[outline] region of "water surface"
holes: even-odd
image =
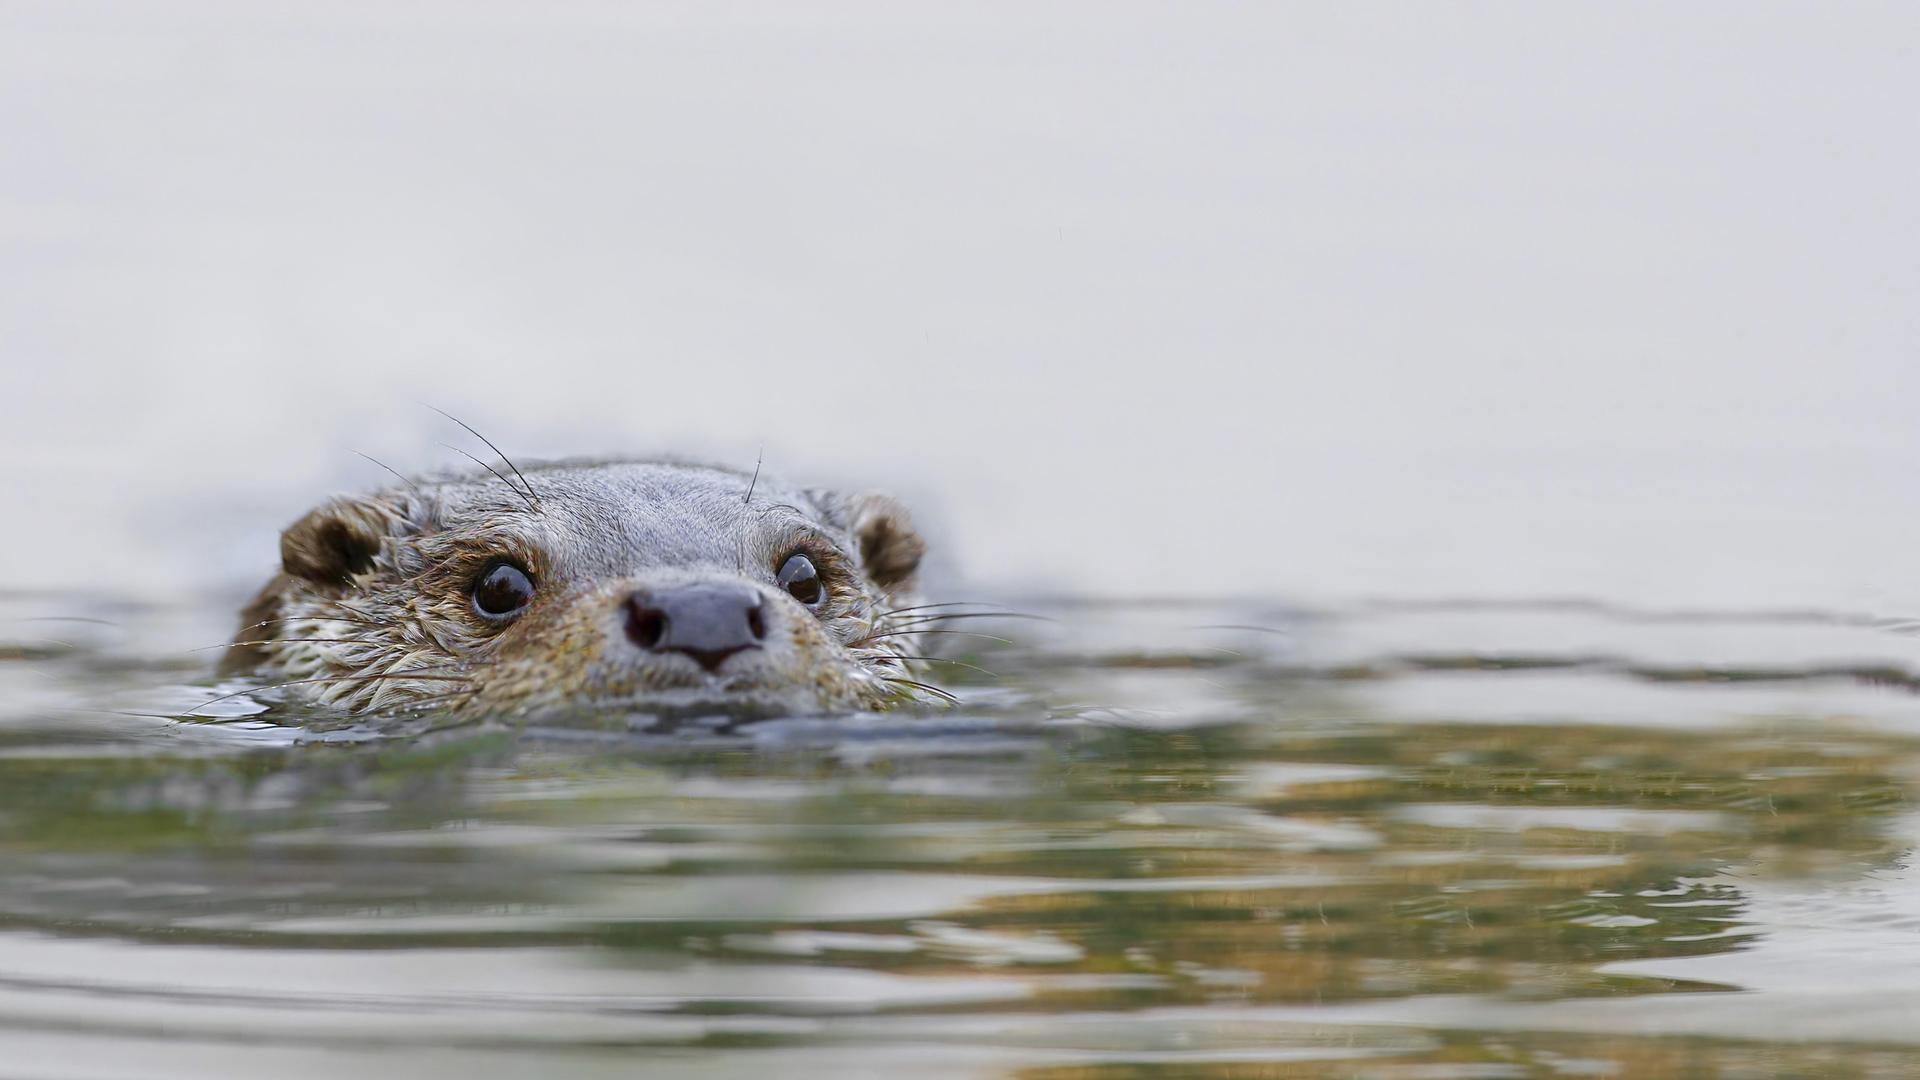
[[[12,595],[0,610],[0,1035],[10,1076],[577,1076],[1014,1077],[1041,1080],[1195,1077],[1900,1076],[1920,1071],[1920,896],[1911,852],[1920,835],[1914,626],[1869,614],[1620,610],[1585,604],[1376,604],[1309,612],[1273,605],[1020,603],[1059,622],[1006,624],[1014,647],[979,641],[943,679],[964,705],[920,714],[581,729],[450,726],[433,717],[367,723],[304,715],[261,693],[194,707],[242,686],[204,677],[225,616],[71,596]]]

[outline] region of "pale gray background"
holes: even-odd
[[[177,595],[265,572],[277,527],[326,490],[382,481],[348,446],[411,468],[458,460],[435,444],[460,434],[413,401],[460,411],[514,453],[687,450],[785,472],[889,486],[920,503],[958,573],[984,584],[1129,594],[1596,596],[1643,603],[1920,609],[1917,299],[1920,295],[1920,10],[1908,4],[606,3],[60,3],[0,3],[0,436],[8,478],[0,584]]]

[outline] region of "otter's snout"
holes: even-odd
[[[628,638],[641,648],[653,652],[679,652],[691,658],[709,673],[717,672],[729,655],[759,647],[768,630],[760,592],[745,583],[704,582],[636,592],[626,600],[625,629]]]

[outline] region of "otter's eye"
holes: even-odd
[[[777,575],[777,582],[802,604],[810,608],[818,606],[826,597],[826,589],[813,563],[804,554],[794,554],[785,561]]]
[[[485,572],[476,582],[472,591],[473,603],[476,611],[487,620],[498,621],[510,617],[530,602],[534,593],[534,585],[527,573],[510,563],[500,563]]]

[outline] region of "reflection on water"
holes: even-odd
[[[948,682],[967,704],[948,713],[604,730],[455,728],[313,719],[243,694],[198,723],[173,718],[230,687],[195,681],[206,659],[180,647],[195,616],[25,596],[9,601],[0,663],[0,1035],[13,1067],[31,1076],[162,1075],[537,1075],[849,1076],[1137,1078],[1911,1075],[1920,1068],[1920,892],[1911,863],[1919,724],[1905,624],[1789,613],[1749,619],[1540,606],[1373,608],[1315,614],[1194,607],[1066,606],[1012,649],[984,644]],[[51,610],[102,621],[40,621]]]

